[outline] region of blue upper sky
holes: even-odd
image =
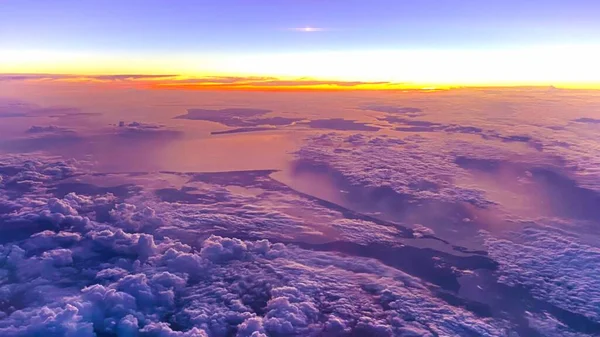
[[[236,52],[255,52],[434,48],[482,48],[538,44],[557,44],[572,43],[587,44],[600,43],[600,3],[592,0],[532,0],[477,1],[473,0],[425,0],[413,1],[391,0],[210,0],[52,0],[0,0],[0,38],[3,49],[35,49],[133,52],[137,51]],[[302,35],[288,29],[307,26],[325,28],[320,32]]]

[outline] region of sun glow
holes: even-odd
[[[337,82],[350,81],[370,82],[363,85],[353,86],[353,89],[364,89],[400,87],[419,88],[461,86],[483,86],[550,85],[573,88],[600,88],[600,67],[596,66],[600,55],[600,46],[563,45],[520,49],[492,50],[395,50],[252,54],[169,54],[155,55],[151,58],[140,55],[105,55],[77,52],[27,51],[0,51],[0,73],[101,74],[177,74],[189,77],[224,76],[251,77],[272,77],[282,79],[324,79]],[[341,90],[350,88],[342,85],[330,86],[321,83],[307,87],[326,89],[337,88]],[[194,84],[168,83],[161,87],[194,87]],[[307,32],[318,28],[304,27]],[[236,84],[237,89],[245,88]],[[297,90],[302,86],[294,85]]]

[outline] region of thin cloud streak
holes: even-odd
[[[65,82],[78,82],[137,87],[153,89],[215,90],[255,90],[262,91],[311,90],[380,90],[403,89],[411,85],[406,83],[398,83],[383,81],[352,81],[318,80],[310,78],[283,79],[275,77],[245,76],[224,76],[190,77],[175,75],[133,75],[129,74],[99,75],[73,75],[51,74],[0,74],[0,81],[40,83]]]

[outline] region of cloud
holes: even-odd
[[[366,269],[361,265],[354,266],[353,258],[340,258],[334,270],[321,264],[328,252],[316,253],[263,240],[252,241],[216,236],[207,237],[196,249],[164,236],[134,232],[139,231],[154,231],[153,221],[160,221],[156,212],[148,208],[140,209],[133,205],[114,205],[109,223],[99,223],[86,217],[93,215],[94,205],[105,205],[105,197],[92,197],[70,194],[62,198],[50,198],[38,205],[31,202],[17,213],[8,216],[14,220],[53,219],[53,231],[43,230],[22,241],[0,246],[0,269],[15,280],[2,279],[3,319],[0,323],[0,333],[7,336],[38,335],[52,331],[67,335],[91,335],[95,333],[131,333],[137,331],[141,335],[205,336],[236,332],[240,334],[316,333],[322,330],[337,332],[359,329],[375,329],[375,323],[356,323],[364,310],[350,304],[333,302],[326,304],[337,310],[330,315],[322,313],[317,304],[317,293],[334,291],[340,294],[359,288],[355,282],[375,282],[346,269],[357,269],[371,272],[376,279],[381,271],[415,282],[411,277],[383,266],[373,266]],[[341,287],[333,279],[339,277],[338,273],[348,273],[346,279],[358,278]],[[422,299],[435,300],[424,287],[415,285]],[[391,322],[385,319],[378,324],[391,333],[396,329]],[[324,272],[322,279],[314,279],[312,269]],[[42,175],[37,180],[54,182],[54,176]],[[23,173],[17,169],[7,178],[11,180]],[[371,310],[379,310],[383,316],[392,315],[374,305]],[[288,281],[280,280],[277,274],[289,274]],[[368,300],[371,296],[360,292],[356,294]],[[44,296],[20,296],[25,293],[39,294]],[[464,324],[479,324],[476,318]],[[44,171],[42,163],[33,166]]]
[[[51,125],[43,126],[34,125],[27,129],[26,133],[36,134],[41,133],[55,133],[74,132],[72,130],[54,125]]]
[[[230,108],[226,109],[218,109],[214,110],[208,109],[188,109],[187,114],[174,117],[177,119],[199,120],[216,122],[228,126],[236,127],[253,126],[257,126],[259,122],[254,122],[253,118],[267,114],[271,112],[271,110],[264,109],[242,108]]]
[[[247,108],[230,108],[217,110],[205,109],[189,109],[187,114],[174,117],[177,119],[184,119],[208,121],[215,122],[232,127],[239,127],[232,130],[212,132],[212,134],[221,134],[260,131],[264,131],[281,126],[289,126],[293,125],[298,127],[307,126],[311,128],[353,131],[377,131],[381,128],[356,121],[339,118],[309,120],[304,122],[302,118],[291,118],[278,116],[270,117],[259,117],[273,112],[271,110]]]
[[[588,317],[596,322],[600,322],[600,276],[598,272],[600,265],[600,248],[580,243],[580,239],[572,233],[553,227],[552,221],[544,220],[550,224],[524,224],[523,230],[516,232],[512,232],[504,238],[496,238],[485,232],[481,234],[484,238],[485,246],[489,249],[490,255],[500,263],[500,282],[513,286],[522,286],[530,288],[534,296],[554,304],[559,307]]]
[[[241,127],[243,128],[238,128],[229,130],[219,131],[215,131],[211,132],[211,135],[232,134],[239,133],[253,132],[266,131],[273,130],[276,128],[268,127]]]
[[[150,80],[167,79],[177,77],[177,75],[173,75],[133,74],[100,75],[87,75],[65,74],[0,74],[0,81],[101,81],[129,81]]]
[[[332,133],[311,138],[297,154],[300,160],[304,160],[311,165],[316,164],[313,169],[325,168],[324,173],[335,176],[336,171],[347,179],[351,185],[361,185],[368,187],[389,189],[390,197],[394,194],[426,199],[433,198],[455,202],[461,201],[470,202],[482,206],[488,204],[480,191],[463,189],[453,185],[450,174],[457,173],[452,162],[452,155],[428,151],[427,144],[419,138],[403,140],[385,136],[369,136],[359,134],[348,136]],[[328,172],[326,167],[330,167],[332,171]],[[382,190],[380,194],[384,195]]]
[[[410,117],[415,117],[423,115],[423,110],[419,108],[409,107],[401,107],[385,105],[377,104],[373,104],[369,105],[362,106],[362,109],[367,110],[387,113],[392,114],[406,115]]]
[[[98,75],[74,75],[52,74],[0,74],[0,81],[45,83],[50,82],[89,82],[99,84],[113,84],[123,86],[164,89],[206,89],[211,90],[220,89],[243,90],[324,90],[363,89],[367,88],[374,89],[385,89],[396,88],[401,84],[382,81],[350,81],[320,80],[308,78],[284,79],[273,77],[267,77],[249,76],[245,77],[223,76],[192,77],[177,75],[164,75],[158,74],[154,75],[132,74]],[[313,28],[312,32],[324,31]],[[304,28],[302,32],[308,32]]]
[[[288,90],[293,91],[346,90],[383,90],[398,89],[402,88],[403,84],[383,81],[347,81],[325,80],[318,80],[307,78],[300,78],[288,80],[267,77],[263,78],[249,77],[209,77],[205,78],[194,78],[178,80],[160,81],[155,81],[147,83],[149,87],[160,89],[178,89],[201,90],[239,90],[262,91],[284,91]]]
[[[572,121],[580,123],[595,124],[600,124],[600,119],[588,118],[579,118]]]
[[[537,140],[530,136],[526,135],[504,135],[496,131],[473,126],[466,126],[454,124],[446,124],[422,120],[411,119],[422,115],[419,113],[413,113],[410,107],[407,113],[401,112],[403,108],[399,110],[389,109],[386,108],[382,109],[375,110],[376,111],[392,112],[394,113],[384,117],[378,118],[381,121],[385,121],[391,124],[400,126],[394,127],[394,130],[402,132],[415,132],[419,133],[426,132],[443,132],[453,134],[471,134],[478,135],[482,138],[488,140],[495,140],[507,143],[523,143],[539,151],[543,151],[544,147],[541,141]],[[397,113],[404,114],[411,118],[400,117],[396,116]]]
[[[305,335],[480,335],[501,336],[516,329],[519,320],[508,316],[484,314],[485,304],[473,305],[458,296],[460,276],[477,271],[493,272],[497,264],[484,254],[446,253],[430,248],[418,248],[403,240],[417,240],[399,225],[367,216],[295,191],[269,177],[272,171],[213,173],[173,173],[186,182],[176,190],[214,200],[205,204],[188,204],[154,198],[155,190],[140,191],[133,195],[102,194],[114,188],[83,189],[75,193],[57,193],[56,186],[84,173],[75,164],[42,159],[26,161],[21,155],[0,158],[0,195],[19,204],[15,211],[0,216],[0,336],[34,336],[55,334],[67,336],[122,335],[196,337],[234,335],[244,336]],[[420,153],[410,147],[420,144],[418,139],[401,140],[383,137],[332,134],[314,141],[311,147],[328,142],[343,149],[360,144],[370,146],[358,156],[375,151],[367,162],[382,154],[396,154],[389,163],[396,165],[406,156]],[[522,296],[512,297],[510,287],[506,293],[494,293],[529,310],[542,323],[543,302],[520,302]],[[34,187],[18,194],[8,193],[23,181],[31,181]],[[233,186],[262,190],[256,195],[239,193],[227,188]],[[563,322],[560,316],[558,331],[573,332],[577,324]],[[312,212],[314,220],[309,223],[289,211]],[[593,317],[574,315],[593,329]],[[568,309],[580,314],[585,308],[574,302]],[[316,232],[336,231],[334,240]],[[395,188],[401,187],[398,176],[392,176]],[[424,227],[417,227],[419,233],[434,234]],[[594,293],[592,288],[582,287],[576,290]],[[546,332],[549,324],[536,323]],[[100,216],[99,209],[106,209],[106,215]],[[581,278],[590,282],[590,274]]]
[[[138,332],[150,336],[194,336],[219,335],[236,332],[249,335],[256,332],[268,335],[281,333],[298,334],[351,330],[355,324],[357,331],[377,329],[391,333],[406,326],[394,324],[394,311],[387,312],[374,302],[369,309],[354,305],[341,298],[326,304],[335,310],[332,314],[321,313],[315,301],[317,293],[324,291],[342,294],[357,288],[357,283],[373,284],[380,279],[378,267],[365,269],[372,277],[343,270],[354,265],[351,259],[338,257],[333,259],[333,269],[321,265],[325,253],[311,253],[298,260],[297,248],[261,241],[249,241],[213,236],[204,241],[199,252],[171,241],[161,242],[146,234],[128,234],[105,225],[91,223],[88,227],[82,227],[82,240],[67,248],[43,247],[32,243],[28,246],[40,252],[28,257],[24,250],[13,245],[6,259],[10,272],[18,274],[19,289],[45,290],[48,295],[34,300],[25,299],[26,309],[11,308],[0,324],[0,332],[5,336],[36,335],[57,331],[67,335],[92,335],[92,331],[104,333]],[[392,282],[385,289],[391,294],[397,291],[401,301],[435,301],[421,285],[408,286],[412,295],[401,295],[406,283],[398,284],[399,289],[394,290],[394,275],[412,283],[417,281],[390,270],[385,282]],[[440,332],[460,331],[474,326],[481,331],[493,332],[496,328],[476,318],[462,316],[455,328],[435,327]],[[85,264],[89,281],[73,284],[65,291],[53,286],[53,282],[66,282],[72,278],[72,264]],[[383,318],[378,322],[357,322],[363,314],[360,310],[377,310]],[[128,275],[115,279],[106,279],[108,265],[129,270]],[[441,307],[423,315],[441,318],[449,314],[442,309],[446,305],[438,301]],[[417,329],[430,329],[431,321],[405,321]],[[268,270],[283,272],[291,279],[284,283]],[[356,296],[375,299],[381,288],[372,295],[358,290]],[[9,304],[16,300],[13,293],[4,299]],[[338,277],[348,280],[341,284],[333,279]],[[93,280],[103,282],[83,285]],[[314,278],[313,272],[324,275]],[[177,321],[178,331],[172,329]]]
[[[218,123],[231,127],[236,127],[235,129],[211,132],[212,135],[252,132],[273,130],[283,126],[291,126],[302,120],[301,118],[294,118],[278,116],[264,116],[273,112],[266,109],[242,108],[228,108],[226,109],[188,109],[186,114],[175,117],[175,119],[183,119],[207,121]]]
[[[334,118],[330,119],[323,119],[311,120],[305,124],[312,128],[327,129],[335,130],[356,131],[377,131],[381,129],[378,127],[372,126],[362,123],[356,121],[339,118]]]
[[[137,121],[129,122],[120,121],[117,125],[117,134],[120,136],[132,139],[168,140],[180,137],[184,134],[181,131],[168,128],[164,125],[159,124],[138,122]]]

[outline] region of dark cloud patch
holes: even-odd
[[[503,135],[493,130],[486,130],[478,127],[453,124],[443,124],[435,122],[410,119],[396,116],[387,116],[379,119],[395,125],[401,125],[394,128],[394,130],[404,132],[440,132],[478,135],[482,138],[488,140],[496,140],[507,143],[517,142],[526,144],[539,151],[543,151],[543,144],[539,141],[528,135]]]
[[[584,118],[580,118],[573,120],[575,122],[589,124],[600,124],[600,119],[591,118],[583,117]]]
[[[431,127],[423,126],[410,126],[408,127],[396,127],[394,130],[402,132],[435,132],[439,130],[439,129]]]
[[[216,191],[210,194],[194,193],[194,191],[189,189],[183,188],[179,189],[171,188],[157,189],[155,193],[162,201],[175,203],[200,204],[215,204],[219,202],[223,202],[229,200],[226,193],[220,193]]]
[[[297,118],[290,118],[275,116],[277,117],[269,117],[252,119],[251,122],[256,124],[257,125],[283,126],[286,126],[302,120],[303,119]]]
[[[0,81],[20,81],[36,79],[41,79],[49,77],[47,76],[49,75],[44,75],[24,74],[0,74]]]
[[[203,77],[201,78],[171,79],[157,83],[158,87],[175,88],[208,89],[249,89],[258,90],[262,89],[266,90],[275,89],[299,89],[303,90],[310,89],[350,89],[354,88],[377,87],[381,89],[391,88],[399,83],[383,82],[339,81],[333,81],[315,80],[303,78],[292,80],[283,80],[271,77]]]
[[[411,126],[432,128],[432,130],[439,129],[446,127],[445,125],[439,123],[427,121],[419,120],[415,120],[402,117],[394,116],[387,116],[379,119],[380,120],[386,121],[392,124],[399,124]]]
[[[156,75],[134,74],[103,75],[79,75],[57,74],[0,74],[0,81],[25,81],[34,80],[41,81],[79,80],[86,81],[84,80],[109,81],[130,81],[141,80],[164,79],[173,78],[178,75]]]
[[[256,132],[274,130],[274,128],[270,127],[241,127],[243,128],[238,128],[229,130],[219,131],[215,131],[211,132],[211,135],[233,134],[238,133]]]
[[[143,123],[134,121],[129,123],[123,122],[125,121],[121,121],[118,123],[118,127],[122,128],[126,128],[144,130],[155,130],[159,129],[164,128],[164,125],[148,123]]]
[[[402,107],[383,105],[368,105],[361,108],[367,110],[392,114],[397,115],[403,115],[411,117],[417,117],[423,115],[423,110],[419,108],[411,107]]]
[[[306,123],[310,128],[321,129],[325,129],[347,131],[377,131],[381,129],[378,127],[368,125],[365,123],[358,122],[353,120],[348,120],[340,118],[333,118],[331,119],[324,119],[312,120]]]
[[[480,128],[471,126],[450,125],[445,128],[444,127],[444,131],[452,133],[477,134],[480,134],[484,132],[484,130]]]
[[[473,158],[462,156],[460,156],[455,159],[455,163],[461,167],[466,169],[473,170],[477,170],[486,172],[490,173],[494,173],[498,172],[503,165],[503,161],[494,159],[477,158]]]
[[[7,214],[17,210],[21,208],[21,205],[17,202],[6,199],[2,200],[1,198],[0,201],[0,215],[3,214]]]
[[[151,81],[158,87],[199,88],[226,88],[230,89],[241,88],[278,88],[311,87],[334,88],[338,87],[347,88],[378,85],[384,88],[389,85],[396,85],[399,83],[384,82],[380,81],[374,82],[346,81],[326,81],[301,78],[294,80],[283,80],[273,77],[261,77],[257,76],[239,77],[233,77],[235,76],[183,78],[178,75],[172,74],[147,74],[86,75],[44,74],[0,74],[0,81],[62,81],[99,82],[118,82],[147,83]]]
[[[33,125],[28,130],[27,128],[26,133],[34,134],[45,133],[66,133],[73,132],[75,131],[66,128],[57,126],[55,125],[51,125],[43,126]]]
[[[256,118],[250,119],[245,121],[246,124],[255,125],[262,125],[260,126],[241,127],[235,129],[220,131],[214,131],[210,133],[214,135],[253,132],[273,130],[278,126],[286,126],[291,125],[297,122],[303,120],[298,118],[274,117],[266,117],[262,118]]]
[[[208,109],[189,109],[187,114],[175,117],[177,119],[201,120],[214,122],[233,127],[256,126],[255,124],[247,120],[253,117],[261,116],[271,112],[271,110],[262,109],[240,108],[231,108],[227,109],[218,109],[214,110]]]
[[[498,136],[503,140],[509,142],[522,142],[526,143],[531,141],[532,139],[530,136],[514,135],[510,136]]]
[[[205,109],[188,109],[188,114],[175,117],[177,119],[183,119],[198,120],[214,122],[231,127],[236,127],[236,129],[220,131],[214,131],[210,133],[215,135],[262,131],[270,130],[276,127],[291,125],[303,119],[277,116],[271,117],[261,117],[273,111],[262,109],[238,108],[230,108],[228,109],[219,109],[215,110]]]
[[[396,125],[400,124],[401,126],[395,127],[394,130],[404,132],[436,132],[445,131],[449,126],[438,123],[427,121],[409,119],[401,117],[393,116],[388,116],[380,119]],[[461,131],[458,128],[457,131]]]
[[[204,173],[195,173],[191,174],[190,182],[202,182],[216,184],[225,186],[228,185],[250,188],[259,188],[267,190],[282,190],[286,186],[270,178],[269,175],[278,171],[276,170],[253,170],[251,171],[236,171],[226,172]]]
[[[2,107],[0,107],[0,118],[9,118],[26,117],[28,116],[26,113],[22,112],[13,112],[9,111],[6,109],[2,109]]]
[[[311,86],[328,86],[351,87],[366,85],[381,85],[392,84],[389,82],[372,82],[350,81],[328,81],[304,79],[292,80],[282,80],[272,77],[208,77],[204,78],[196,78],[174,81],[173,84],[183,84],[212,87],[233,87],[237,86],[242,87],[288,87]]]
[[[119,136],[130,138],[145,139],[147,138],[152,140],[163,139],[170,139],[177,138],[183,135],[183,132],[176,130],[170,129],[165,126],[160,124],[136,122],[135,121],[128,123],[121,121],[116,125],[118,126],[117,131]]]
[[[17,174],[22,171],[22,168],[21,167],[13,166],[5,164],[0,164],[0,174],[4,175],[13,176]]]
[[[499,140],[506,143],[510,143],[515,142],[520,143],[524,143],[539,151],[543,151],[544,147],[540,141],[534,139],[530,136],[524,135],[502,135],[494,131],[487,131],[480,134],[482,138],[486,139],[490,139]]]
[[[160,74],[156,75],[148,74],[149,75],[143,74],[118,74],[116,75],[104,75],[84,76],[84,78],[94,79],[98,80],[121,81],[149,80],[163,79],[167,79],[177,77],[177,75],[171,74],[160,75]]]

